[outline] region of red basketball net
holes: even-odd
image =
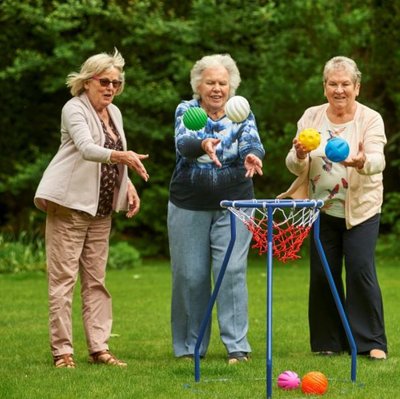
[[[304,208],[274,208],[272,213],[273,215],[272,230],[272,244],[273,256],[277,259],[283,262],[300,258],[298,254],[304,240],[308,235],[313,223],[317,218],[320,210],[316,207]],[[260,255],[268,252],[268,220],[267,209],[263,208],[254,208],[252,215],[248,215],[243,208],[239,208],[229,207],[229,210],[244,223],[253,236],[253,241],[252,248],[258,249]]]

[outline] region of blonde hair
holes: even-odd
[[[79,72],[73,72],[69,74],[66,81],[66,85],[70,88],[70,91],[73,96],[78,96],[85,91],[84,84],[85,82],[93,77],[102,73],[112,68],[116,68],[120,73],[120,79],[122,82],[121,86],[117,89],[116,94],[117,95],[121,94],[124,88],[124,73],[123,68],[125,63],[124,59],[117,49],[115,47],[113,55],[104,52],[91,56],[83,63]]]
[[[337,56],[330,59],[325,65],[323,73],[323,81],[324,85],[327,82],[328,76],[333,70],[343,69],[351,75],[352,83],[357,84],[361,82],[361,73],[359,70],[355,61],[350,58],[343,56]]]
[[[193,92],[193,98],[197,99],[201,98],[198,92],[198,87],[201,81],[203,71],[208,68],[222,66],[228,71],[229,77],[230,92],[229,95],[231,97],[235,95],[235,93],[241,82],[240,73],[235,61],[233,59],[229,54],[216,54],[212,55],[205,56],[196,62],[193,67],[190,73],[190,82]]]

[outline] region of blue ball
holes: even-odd
[[[342,139],[343,138],[335,137],[337,138],[330,139],[327,143],[325,150],[326,157],[333,162],[341,162],[345,160],[348,156],[350,151],[349,146],[346,140]]]

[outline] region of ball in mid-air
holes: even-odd
[[[300,385],[300,379],[298,375],[298,374],[293,371],[289,370],[283,372],[278,376],[277,383],[278,387],[285,390],[292,390],[298,388]]]
[[[249,116],[250,112],[250,107],[249,103],[245,97],[239,96],[234,96],[229,99],[225,105],[225,113],[228,118],[232,121],[238,123],[243,122]]]
[[[345,160],[348,156],[350,151],[349,146],[346,140],[343,139],[338,137],[337,137],[330,139],[327,143],[325,150],[326,157],[330,160],[334,162],[341,162]]]
[[[321,395],[325,394],[328,388],[328,380],[326,376],[322,373],[317,371],[311,371],[303,376],[301,383],[302,392],[306,394]]]
[[[189,107],[185,112],[183,116],[183,123],[187,129],[194,131],[196,131],[200,130],[206,126],[207,122],[207,118],[208,118],[207,114],[203,108],[199,107]]]
[[[306,148],[309,151],[315,150],[320,145],[321,139],[321,135],[316,129],[310,128],[308,128],[301,131],[298,136],[298,140],[302,146]]]

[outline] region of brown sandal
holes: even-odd
[[[62,354],[64,355],[54,356],[53,358],[54,366],[57,368],[75,368],[76,366],[72,354]]]
[[[94,353],[89,356],[89,363],[96,364],[101,364],[117,366],[122,367],[126,367],[127,363],[115,357],[110,351],[106,350]]]

